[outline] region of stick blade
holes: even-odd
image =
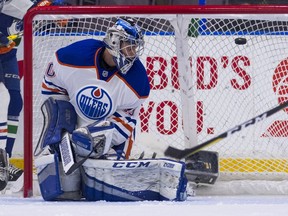
[[[164,155],[170,157],[177,159],[181,159],[185,157],[189,152],[190,151],[186,152],[186,150],[182,150],[169,146],[167,146],[169,147],[165,150]]]

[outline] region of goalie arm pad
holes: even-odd
[[[132,201],[155,200],[163,200],[184,201],[186,198],[186,187],[187,181],[184,173],[185,163],[164,159],[127,160],[97,160],[89,159],[83,164],[82,181],[83,185],[82,189],[83,196],[88,200],[95,201],[99,200],[114,201]]]
[[[124,142],[130,137],[134,130],[136,126],[139,113],[140,107],[139,107],[135,109],[123,110],[119,110],[115,112],[112,116],[107,119],[115,124],[115,128],[116,132],[113,137],[112,141],[114,145],[118,145],[123,143]]]
[[[68,101],[58,100],[55,99],[51,97],[45,101],[41,107],[42,115],[43,113],[44,122],[42,132],[39,141],[35,150],[34,154],[37,155],[47,146],[53,147],[55,151],[58,147],[57,145],[61,142],[63,132],[66,131],[72,133],[75,128],[77,121],[77,115],[75,111],[73,106]],[[39,146],[40,148],[40,152],[36,153]]]

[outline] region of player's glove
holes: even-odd
[[[0,39],[0,54],[4,54],[10,52],[16,45],[16,43],[12,40],[11,40],[4,36],[5,37],[1,36]]]
[[[22,38],[22,36],[18,34],[14,34],[12,35],[11,35],[7,37],[8,39],[14,41],[12,42],[16,42],[15,43],[16,48],[20,43]]]

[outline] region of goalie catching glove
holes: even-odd
[[[106,154],[107,154],[110,149],[112,140],[112,136],[114,131],[114,123],[108,121],[104,121],[100,120],[91,124],[86,127],[82,127],[77,129],[73,131],[71,139],[74,149],[75,153],[79,156],[84,157],[88,156],[95,159],[99,158]]]

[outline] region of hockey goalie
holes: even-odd
[[[133,136],[140,108],[142,104],[149,95],[150,89],[146,71],[139,58],[144,48],[144,42],[141,30],[133,19],[118,19],[113,26],[108,29],[103,41],[92,39],[87,39],[73,43],[56,51],[47,67],[42,85],[42,94],[46,98],[41,108],[44,118],[43,130],[35,153],[37,157],[35,161],[41,193],[44,200],[75,200],[84,199],[94,201],[98,200],[117,201],[164,200],[182,201],[186,199],[186,190],[185,163],[166,159],[128,159],[134,138]]]

